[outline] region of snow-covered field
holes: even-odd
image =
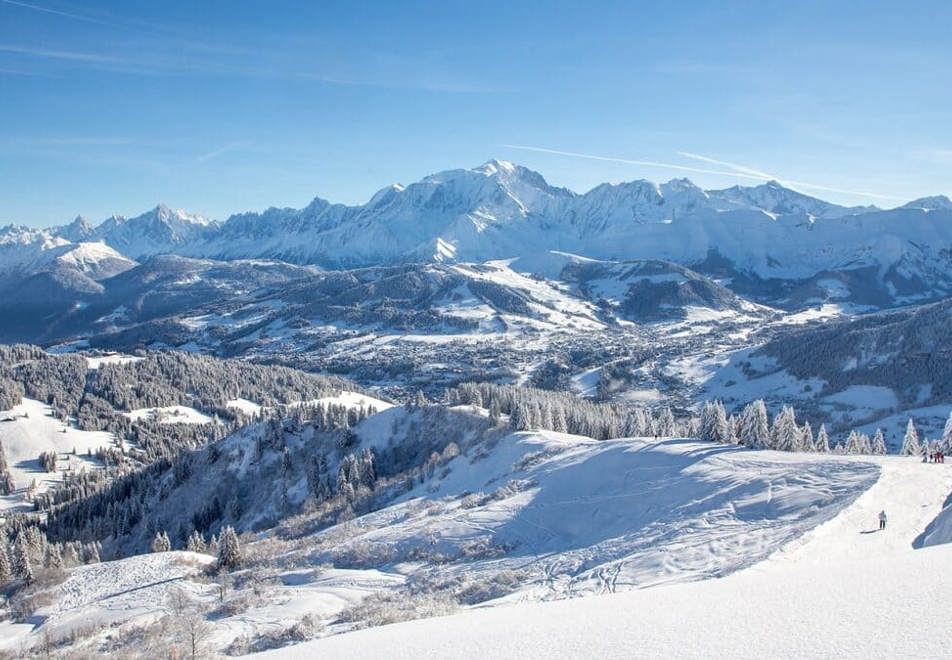
[[[10,622],[0,623],[0,650],[18,650],[39,624],[41,629],[53,639],[59,639],[73,634],[120,627],[124,623],[135,620],[139,625],[162,616],[170,588],[181,587],[196,595],[207,591],[210,598],[213,587],[209,585],[200,585],[189,580],[197,575],[214,560],[211,556],[187,552],[171,552],[137,556],[126,559],[82,566],[73,569],[64,582],[53,590],[51,604],[36,610],[33,622],[19,624]]]
[[[62,481],[62,472],[68,469],[74,471],[93,468],[101,464],[92,455],[101,447],[109,447],[115,443],[111,433],[81,431],[65,424],[60,420],[52,416],[52,408],[38,401],[24,398],[21,404],[8,411],[0,412],[0,440],[17,490],[14,494],[0,497],[0,510],[25,509],[32,508],[26,499],[27,492],[35,480],[36,486],[35,492],[44,492],[52,482]],[[46,472],[39,464],[39,454],[48,451],[54,451],[58,454],[57,473]]]
[[[173,405],[164,407],[137,409],[137,410],[121,413],[133,421],[152,419],[164,424],[206,424],[213,423],[216,419],[191,407],[182,405]]]
[[[53,588],[54,603],[38,609],[26,624],[2,624],[0,646],[13,650],[76,630],[84,631],[79,648],[94,653],[168,614],[168,590],[181,587],[206,613],[205,645],[217,653],[269,648],[296,640],[287,632],[306,618],[317,640],[277,649],[275,657],[634,657],[870,657],[886,649],[902,657],[940,657],[952,651],[944,636],[908,635],[908,620],[896,613],[913,610],[915,626],[940,627],[946,606],[942,601],[952,583],[944,567],[952,557],[950,547],[913,550],[913,546],[952,540],[947,520],[935,522],[952,487],[952,467],[897,457],[847,457],[756,451],[679,439],[596,441],[568,434],[531,432],[506,435],[473,455],[462,454],[391,505],[284,545],[267,531],[246,539],[244,550],[256,566],[239,571],[222,605],[215,581],[203,575],[206,556],[177,552],[146,555],[72,569],[63,585]],[[424,575],[485,585],[502,575],[519,575],[504,592],[445,617],[354,631],[353,608],[375,593],[403,597],[405,584]],[[353,557],[357,551],[379,558],[372,568],[331,567],[337,557]],[[370,443],[377,427],[390,426],[401,408],[374,417],[361,435]],[[887,532],[876,531],[879,509],[886,508],[891,521]]]
[[[377,398],[353,392],[343,392],[337,396],[324,397],[304,402],[292,403],[291,406],[298,405],[320,405],[327,406],[331,405],[344,406],[350,408],[354,408],[375,409],[378,413],[393,407],[392,404]]]
[[[874,485],[832,520],[778,549],[769,559],[725,578],[564,601],[475,609],[456,615],[369,629],[272,651],[266,656],[294,658],[325,657],[374,658],[385,652],[388,658],[660,657],[733,658],[795,657],[949,657],[952,653],[952,638],[945,634],[952,577],[952,546],[913,550],[913,541],[937,514],[952,485],[952,466],[921,464],[912,458],[866,459],[880,464],[883,474]],[[890,521],[886,531],[878,532],[876,514],[885,507]]]
[[[453,557],[483,543],[501,551],[447,566],[443,572],[490,580],[506,569],[525,573],[517,598],[544,599],[600,593],[669,582],[723,576],[765,558],[773,549],[832,517],[874,482],[879,472],[874,464],[769,452],[754,452],[688,440],[629,439],[602,441],[552,432],[515,433],[502,439],[489,455],[476,461],[464,455],[447,464],[446,475],[416,488],[396,504],[361,517],[339,548],[388,547],[402,553],[426,540],[428,552]]]
[[[115,353],[95,356],[87,356],[86,358],[89,369],[94,370],[98,370],[102,364],[125,364],[142,360],[143,358],[135,356]]]

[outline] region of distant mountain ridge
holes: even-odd
[[[14,226],[0,230],[0,273],[32,274],[49,268],[53,253],[78,244],[99,243],[131,262],[166,254],[216,260],[265,259],[334,269],[414,263],[473,262],[513,258],[530,271],[551,251],[564,251],[602,260],[663,259],[736,283],[757,300],[783,301],[787,295],[823,299],[856,285],[849,273],[862,272],[863,291],[848,293],[845,298],[882,306],[936,299],[952,293],[952,202],[941,196],[925,198],[888,211],[872,207],[845,207],[808,196],[771,181],[757,186],[705,191],[683,178],[660,184],[642,180],[598,186],[583,194],[549,185],[539,173],[505,161],[492,160],[476,168],[441,171],[409,185],[393,185],[379,191],[365,205],[347,206],[317,198],[303,209],[271,209],[234,215],[221,223],[161,205],[135,218],[111,217],[95,227],[82,217],[65,226],[41,230]],[[840,280],[833,288],[815,284],[820,281]],[[96,270],[87,258],[84,268]]]

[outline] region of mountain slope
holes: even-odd
[[[548,657],[629,657],[650,656],[763,658],[792,656],[866,658],[881,653],[883,648],[907,657],[944,657],[952,653],[952,643],[946,635],[909,634],[907,625],[896,614],[917,603],[918,625],[929,631],[943,626],[944,595],[952,586],[952,578],[944,567],[952,557],[949,545],[913,551],[912,542],[937,511],[952,485],[952,470],[922,464],[906,458],[876,459],[884,473],[877,483],[831,521],[798,539],[768,560],[726,578],[550,603],[522,603],[508,607],[473,609],[447,617],[400,623],[295,645],[262,654],[261,658],[300,658],[316,656],[371,658],[385,649],[395,658]],[[884,533],[874,532],[877,512],[885,505],[892,521]],[[757,635],[750,634],[751,621],[757,621]]]

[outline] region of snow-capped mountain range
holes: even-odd
[[[433,261],[470,262],[519,257],[527,269],[545,268],[538,258],[551,250],[562,250],[600,259],[664,259],[695,267],[715,258],[738,273],[762,279],[805,280],[825,271],[840,271],[875,266],[880,284],[895,297],[934,297],[936,286],[944,293],[952,286],[949,275],[952,253],[952,202],[943,196],[920,199],[890,211],[871,207],[844,207],[799,193],[772,181],[758,186],[705,191],[683,178],[659,184],[643,180],[598,186],[583,195],[549,185],[537,171],[494,159],[477,168],[444,171],[407,186],[395,185],[382,189],[364,205],[344,206],[318,198],[302,209],[276,209],[235,215],[221,223],[161,205],[135,218],[111,217],[95,227],[82,217],[68,225],[41,230],[10,226],[0,232],[0,272],[35,271],[77,243],[100,243],[132,261],[163,254],[219,259],[273,259],[332,268]]]

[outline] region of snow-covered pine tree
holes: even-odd
[[[945,424],[942,439],[942,452],[952,454],[952,412],[951,410],[949,416]]]
[[[900,452],[902,456],[917,456],[921,455],[921,449],[918,432],[913,420],[910,418],[908,422],[904,438]]]
[[[10,580],[12,576],[10,560],[7,549],[7,545],[5,540],[0,540],[0,586]]]
[[[74,542],[67,542],[64,549],[63,556],[65,565],[71,567],[78,565],[80,563],[80,559],[76,549],[76,546]]]
[[[714,441],[725,444],[733,443],[733,437],[725,408],[720,401],[715,401],[714,408]]]
[[[731,443],[731,434],[725,408],[719,400],[712,402],[705,402],[701,412],[700,427],[699,438],[703,441],[723,443]]]
[[[770,440],[770,432],[769,421],[766,406],[763,400],[756,400],[746,406],[741,414],[739,437],[741,444],[751,448],[762,448],[768,445]]]
[[[876,455],[885,455],[887,452],[885,441],[884,434],[881,428],[877,428],[872,441],[872,453]]]
[[[849,455],[854,455],[862,453],[860,435],[858,431],[852,429],[847,439],[845,447],[845,453]]]
[[[241,565],[241,554],[238,536],[235,531],[231,526],[227,526],[222,529],[219,540],[218,564],[219,569],[234,569]]]
[[[831,449],[830,447],[828,434],[824,423],[821,426],[818,432],[815,444],[815,450],[819,453],[830,453]]]
[[[16,540],[14,541],[12,557],[12,571],[14,575],[22,580],[27,584],[31,584],[34,579],[34,575],[29,555],[28,542],[22,533],[17,535]]]
[[[795,413],[791,406],[783,406],[780,412],[775,419],[773,428],[771,432],[771,448],[781,451],[794,451],[799,443],[800,434],[800,430],[796,422]]]
[[[207,549],[207,553],[213,556],[218,556],[219,550],[219,544],[217,535],[212,534],[208,543]]]
[[[188,551],[198,553],[206,553],[207,547],[202,534],[197,530],[193,530],[187,541],[186,548]]]
[[[64,562],[58,543],[48,543],[46,549],[46,554],[44,560],[44,564],[47,568],[56,569],[63,568]]]
[[[510,415],[510,428],[514,431],[526,431],[530,429],[531,425],[530,415],[525,404],[519,403],[514,406]]]
[[[11,495],[15,489],[15,485],[6,460],[2,443],[0,443],[0,495]]]
[[[167,552],[171,550],[171,544],[168,536],[163,530],[156,533],[151,545],[151,549],[153,553]]]
[[[809,452],[816,452],[814,433],[813,435],[812,427],[808,421],[805,421],[800,433],[800,439],[798,451]]]
[[[675,435],[676,421],[672,411],[669,406],[665,406],[659,415],[657,422],[657,432],[660,437],[671,437]]]
[[[101,545],[97,542],[92,542],[85,546],[84,547],[83,557],[84,563],[88,564],[99,563],[101,560]],[[164,539],[168,542],[168,536]]]

